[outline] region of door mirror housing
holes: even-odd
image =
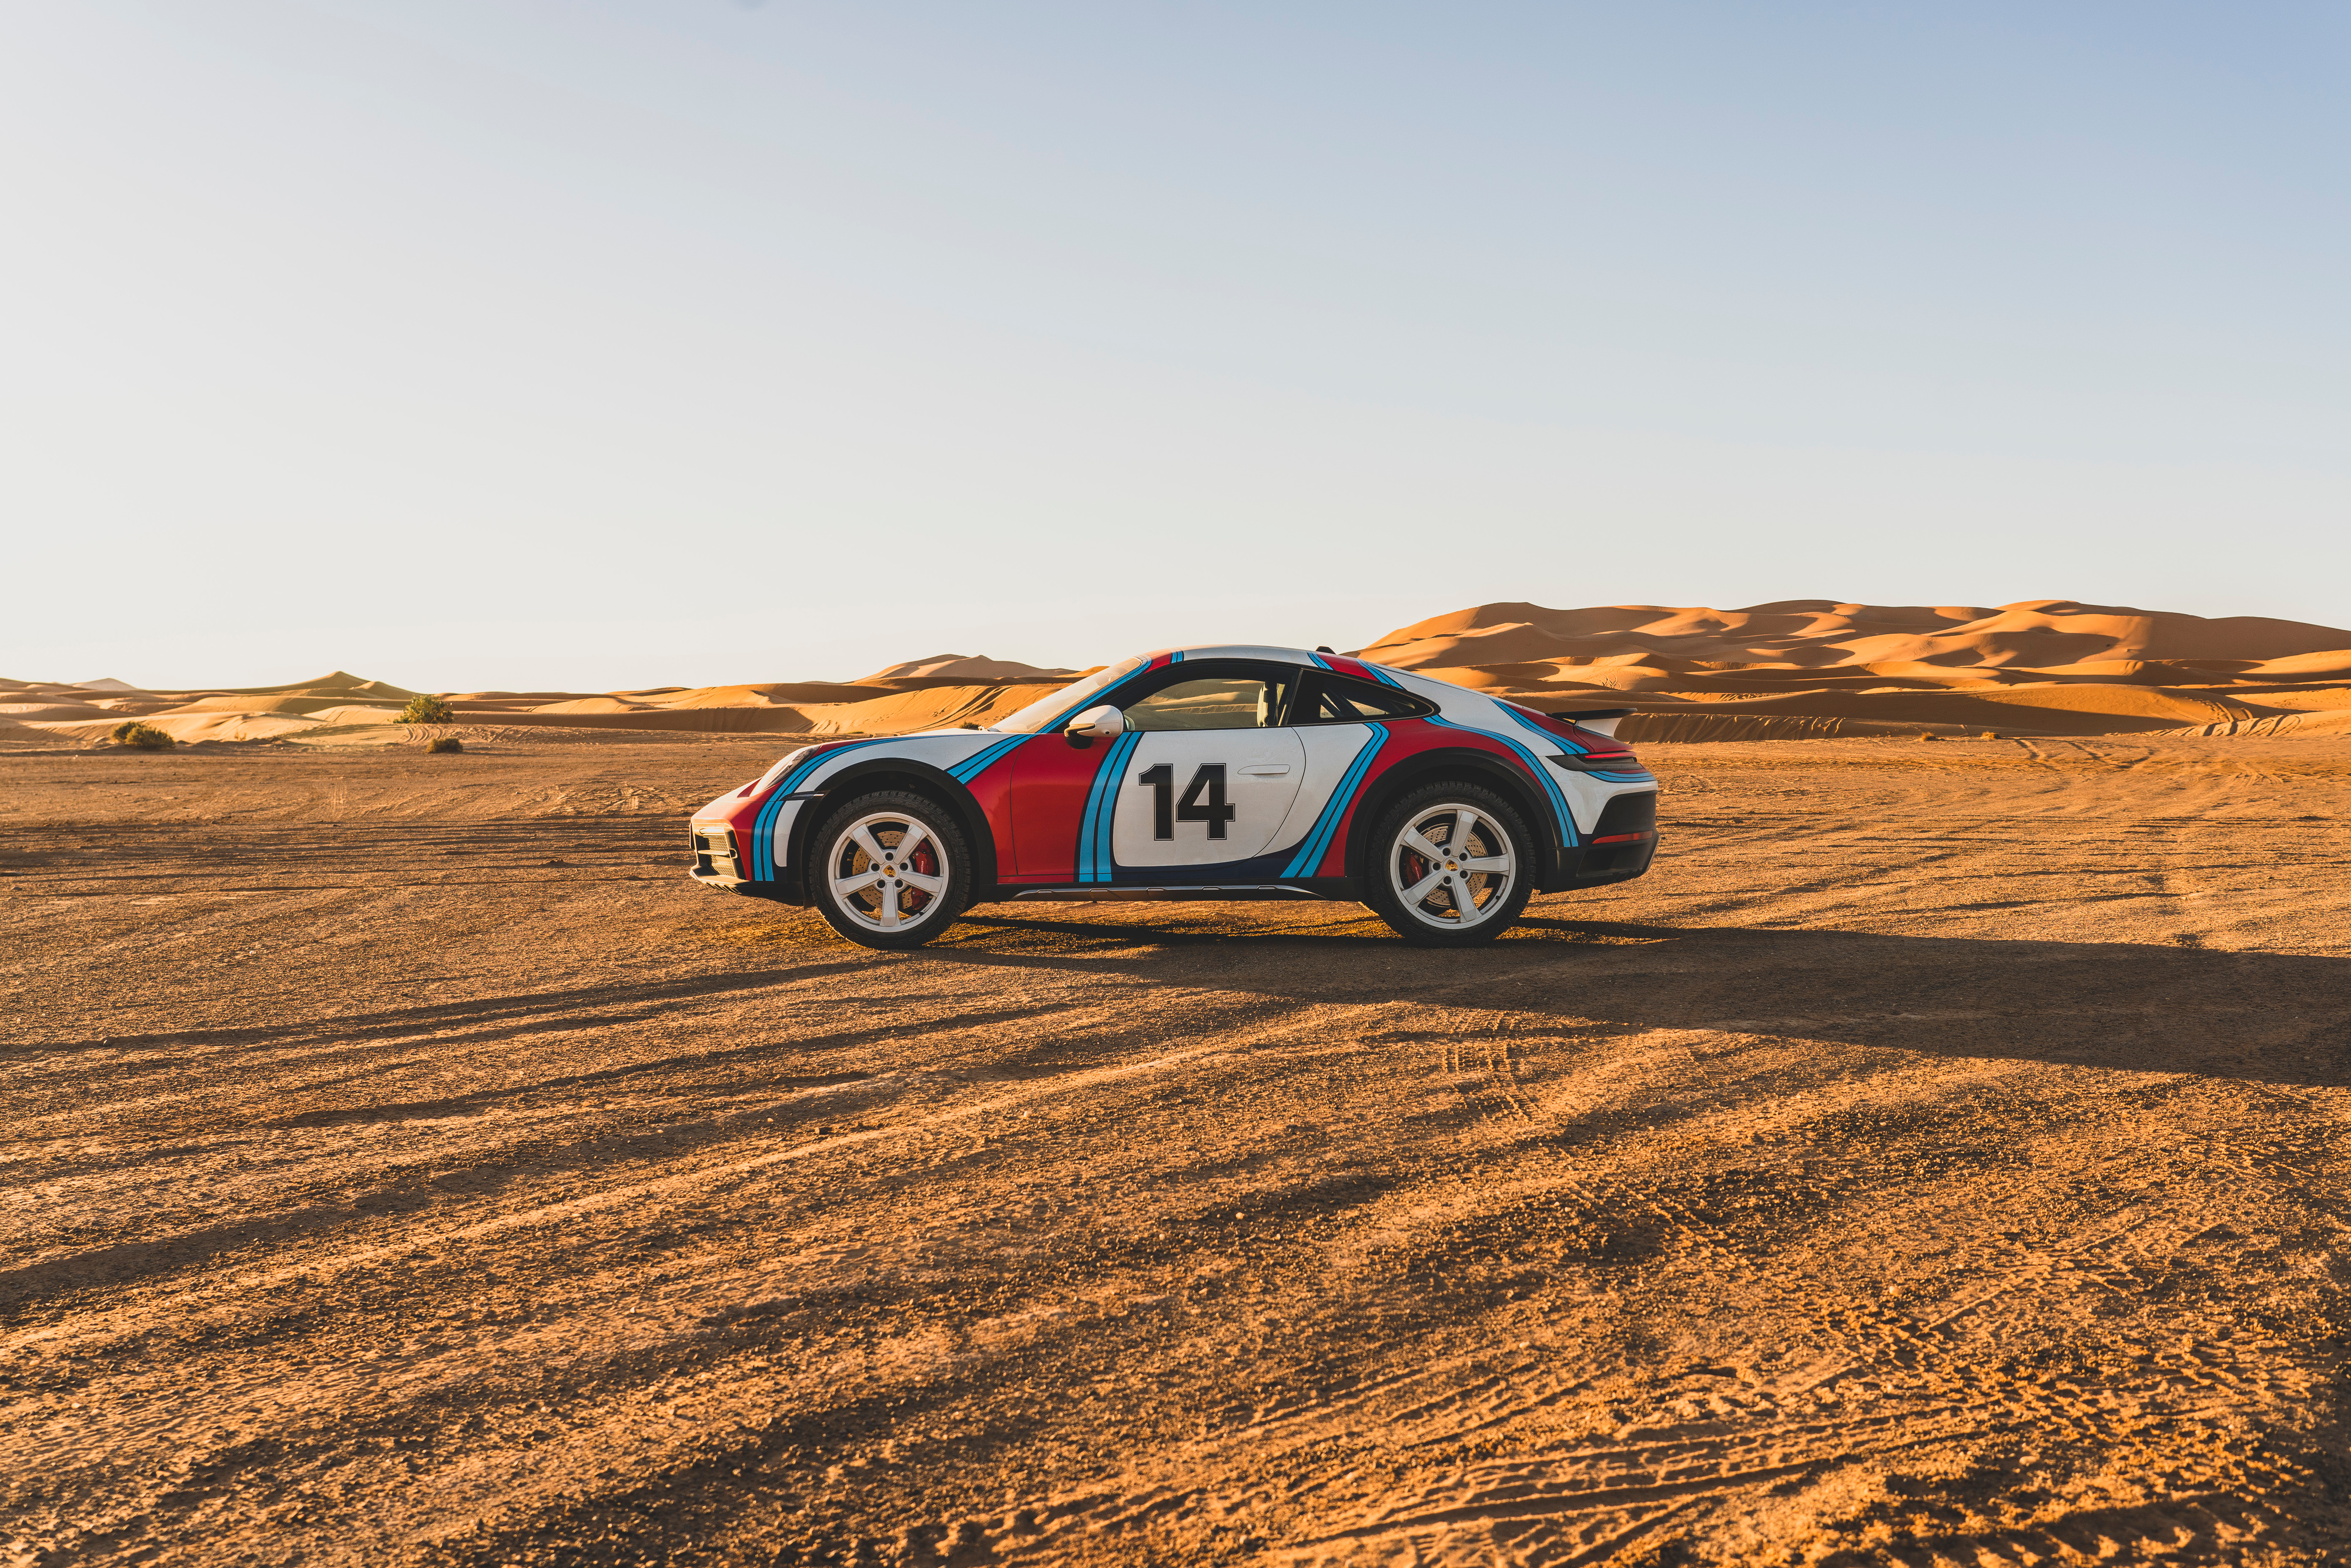
[[[1126,727],[1123,711],[1114,706],[1103,705],[1081,712],[1069,722],[1065,732],[1071,737],[1088,738],[1114,737],[1123,733]]]

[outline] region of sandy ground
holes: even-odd
[[[2351,1073],[2351,739],[1794,743],[1647,747],[1670,792],[1659,868],[1623,890],[1539,900],[1525,928],[1486,952],[1420,954],[1348,906],[994,907],[912,956],[841,946],[813,917],[683,883],[680,813],[763,765],[775,741],[712,736],[579,747],[520,740],[451,757],[271,746],[0,756],[5,1236],[0,1257],[0,1563],[1733,1563],[2336,1562],[2351,1539],[2342,1238]]]

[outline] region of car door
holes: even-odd
[[[1264,852],[1297,796],[1304,756],[1295,731],[1284,727],[1240,730],[1142,732],[1126,759],[1111,835],[1115,868],[1203,867],[1246,861]]]
[[[1176,665],[1124,700],[1127,732],[1073,754],[1061,737],[1042,737],[1022,748],[1015,766],[1016,857],[1022,880],[1067,877],[1081,883],[1124,881],[1118,873],[1208,867],[1246,861],[1265,852],[1296,797],[1305,757],[1295,732],[1279,724],[1297,677],[1294,667],[1233,659]]]
[[[1295,730],[1279,723],[1297,672],[1237,661],[1186,671],[1123,709],[1129,743],[1110,834],[1115,868],[1210,867],[1250,860],[1266,851],[1295,800],[1303,770],[1304,752]]]

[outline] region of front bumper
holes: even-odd
[[[690,841],[693,857],[691,874],[695,881],[724,887],[738,886],[747,881],[736,832],[726,824],[695,823],[690,826]]]

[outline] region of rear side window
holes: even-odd
[[[1320,672],[1310,677],[1293,724],[1361,723],[1371,720],[1423,716],[1436,711],[1435,705],[1397,689],[1327,672]]]

